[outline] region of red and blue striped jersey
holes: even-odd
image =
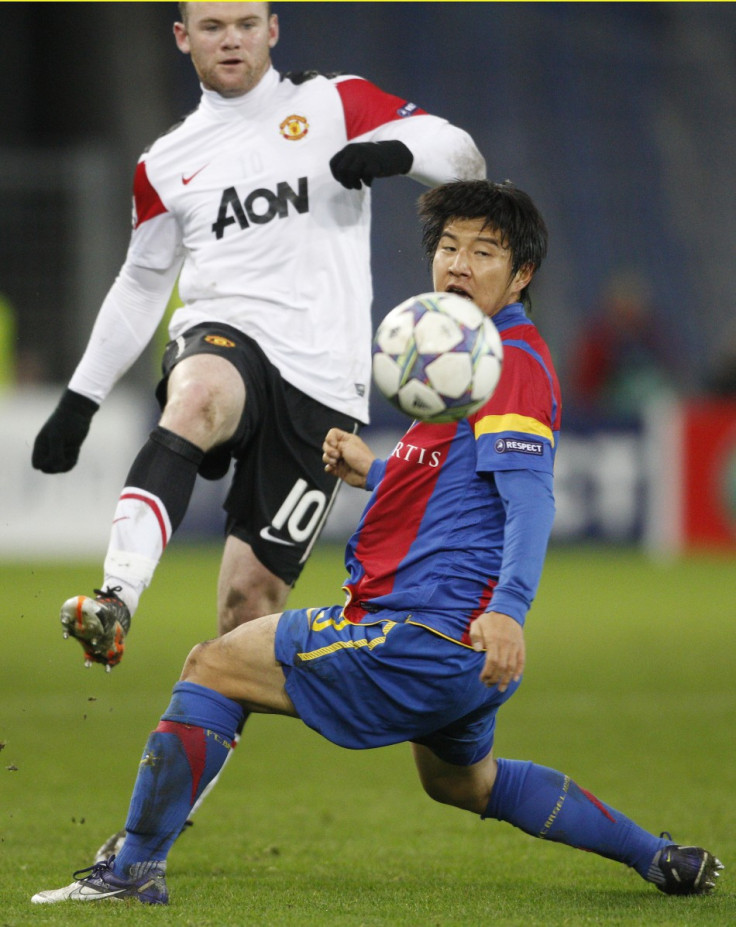
[[[417,622],[451,639],[468,644],[468,627],[473,619],[489,609],[499,578],[532,571],[522,586],[535,592],[542,563],[525,563],[515,543],[513,564],[505,558],[507,511],[493,475],[500,471],[535,471],[546,476],[550,485],[559,431],[561,405],[559,385],[548,348],[518,302],[505,308],[493,318],[504,343],[503,370],[497,389],[486,404],[467,419],[444,425],[414,421],[386,461],[375,461],[368,478],[373,493],[346,550],[346,617],[353,622],[372,621],[374,612],[383,608],[412,614]],[[530,519],[523,530],[545,532],[544,549],[552,519]]]

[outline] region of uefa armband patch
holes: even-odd
[[[508,438],[498,438],[494,444],[494,448],[499,454],[514,452],[535,455],[533,456],[543,456],[543,443],[534,441]]]
[[[410,116],[415,114],[419,108],[415,103],[411,102],[407,102],[405,105],[397,110],[397,115],[403,118]]]

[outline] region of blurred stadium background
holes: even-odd
[[[733,834],[733,559],[736,552],[736,414],[729,369],[735,302],[736,5],[727,3],[294,3],[275,4],[283,30],[273,58],[278,69],[356,72],[469,129],[485,153],[492,179],[511,179],[537,200],[551,228],[551,254],[535,283],[534,316],[555,354],[566,403],[556,477],[558,508],[553,545],[528,631],[530,672],[500,725],[498,751],[565,769],[651,827],[712,845],[730,868],[736,855]],[[224,484],[200,481],[189,514],[144,600],[124,666],[110,674],[82,671],[79,647],[62,639],[55,618],[61,599],[98,582],[111,516],[130,461],[157,412],[151,397],[165,332],[123,380],[97,415],[75,471],[44,477],[29,466],[32,442],[80,356],[96,313],[127,249],[132,169],[147,144],[196,105],[199,87],[171,37],[175,3],[3,3],[0,48],[0,584],[3,594],[0,731],[0,876],[7,923],[27,923],[30,893],[62,882],[122,820],[143,733],[163,706],[190,644],[212,632]],[[248,748],[201,812],[196,838],[183,840],[174,857],[177,899],[169,923],[232,924],[466,924],[490,917],[502,924],[732,924],[730,881],[706,907],[670,904],[606,861],[527,843],[517,834],[486,830],[421,797],[404,747],[356,754],[336,749],[282,718],[250,721]],[[414,213],[419,186],[401,179],[374,186],[374,320],[404,298],[429,287]],[[628,338],[626,377],[598,397],[582,389],[607,359],[577,340],[606,304],[631,312],[637,302],[662,338]],[[365,497],[344,490],[322,543],[294,591],[293,606],[332,600],[342,578],[341,546]],[[368,434],[376,450],[388,453],[403,422],[377,397]],[[375,865],[378,832],[383,854],[403,874],[398,884]],[[77,910],[53,915],[57,925],[86,922]],[[349,784],[348,801],[336,800],[332,784]],[[132,923],[141,913],[114,911],[116,922]],[[476,869],[492,845],[494,866]],[[330,888],[315,892],[315,868]],[[600,323],[607,346],[615,331]]]
[[[469,129],[484,152],[492,179],[510,179],[531,193],[547,218],[551,235],[550,257],[535,284],[535,318],[553,350],[566,397],[565,434],[558,458],[556,544],[599,540],[669,552],[701,546],[733,550],[736,543],[736,423],[728,371],[734,338],[736,203],[732,174],[736,135],[736,5],[715,3],[295,3],[274,4],[283,32],[273,60],[280,71],[310,69],[358,73]],[[131,178],[137,157],[148,143],[196,105],[199,90],[189,63],[175,48],[170,27],[179,14],[173,3],[4,3],[0,47],[0,423],[5,437],[0,478],[0,558],[99,556],[107,543],[108,519],[133,453],[156,414],[151,392],[165,333],[130,372],[97,416],[77,470],[66,476],[40,476],[28,465],[32,441],[80,356],[99,305],[122,261],[128,238]],[[408,295],[430,287],[414,215],[418,185],[402,180],[374,185],[374,319]],[[606,308],[636,304],[657,334],[630,338],[626,352],[633,372],[616,394],[586,395],[580,338]],[[201,484],[180,536],[197,540],[218,537],[223,484]],[[369,434],[380,449],[389,450],[402,421],[378,398]],[[343,492],[327,532],[330,540],[344,539],[362,500]],[[593,354],[593,374],[605,360]]]

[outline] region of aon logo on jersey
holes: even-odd
[[[298,179],[296,192],[287,181],[279,182],[275,192],[265,188],[259,188],[252,191],[242,201],[235,187],[229,187],[223,191],[216,221],[211,225],[217,239],[221,239],[227,227],[236,223],[242,229],[247,229],[252,224],[265,224],[276,218],[287,218],[290,205],[299,215],[309,212],[308,182],[306,176]]]

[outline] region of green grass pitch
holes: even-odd
[[[31,906],[31,893],[67,883],[73,870],[88,865],[98,844],[121,825],[147,732],[156,724],[191,645],[214,634],[214,592],[220,551],[173,545],[134,620],[126,656],[116,671],[84,670],[79,645],[62,639],[57,617],[61,599],[99,583],[99,565],[0,565],[3,610],[0,670],[0,927],[36,925],[165,924],[199,927],[366,925],[445,927],[452,925],[667,925],[733,925],[736,921],[733,869],[736,864],[736,618],[733,558],[706,556],[657,565],[638,552],[606,549],[553,549],[527,627],[528,661],[524,685],[499,715],[496,754],[554,765],[652,831],[670,830],[679,841],[703,843],[727,864],[717,893],[707,898],[667,898],[618,863],[530,838],[512,828],[432,803],[421,791],[407,745],[365,752],[341,751],[292,719],[262,716],[250,719],[242,742],[219,784],[169,857],[170,906],[164,910],[131,904]],[[341,551],[322,545],[292,595],[292,605],[340,602]]]

